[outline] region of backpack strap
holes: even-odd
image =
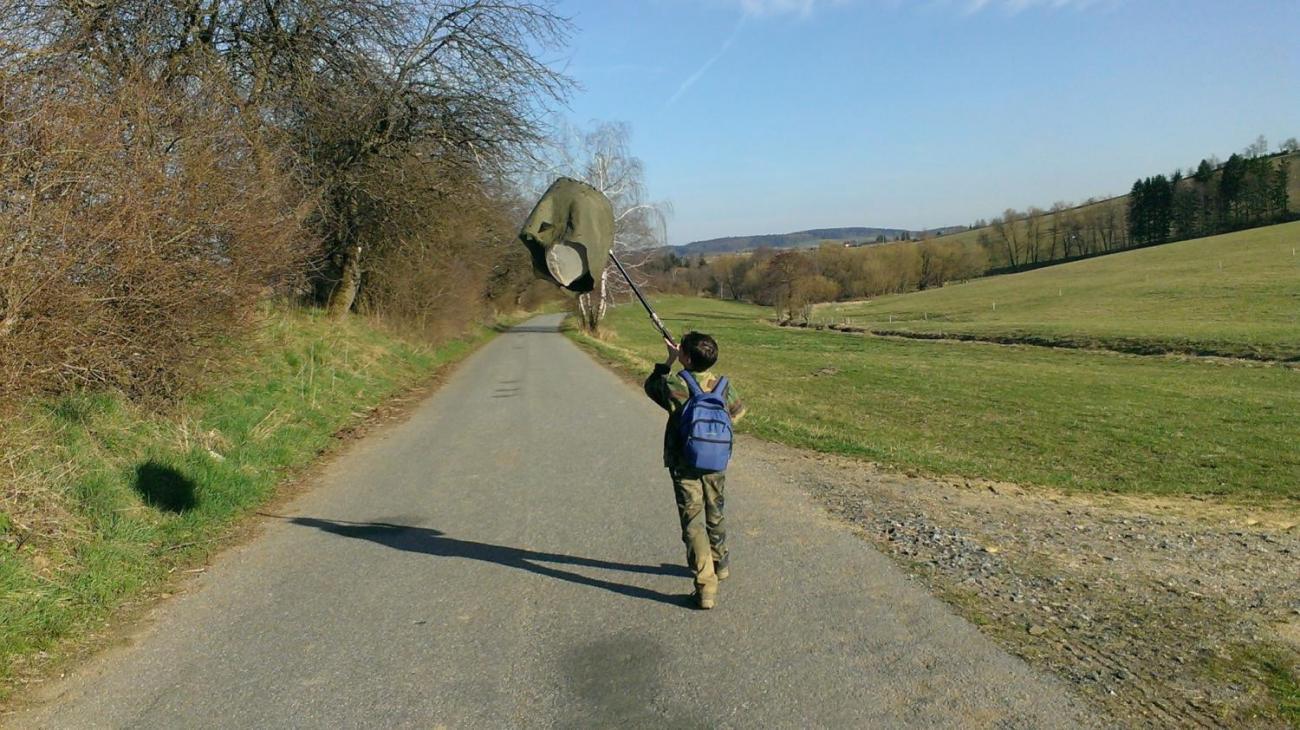
[[[702,394],[702,390],[694,376],[689,371],[682,369],[678,374],[681,379],[685,381],[692,397],[697,396]]]
[[[720,376],[717,383],[716,382],[711,392],[717,395],[725,400],[726,392],[730,382],[726,376]]]

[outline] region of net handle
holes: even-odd
[[[611,250],[610,259],[627,282],[638,299],[649,315],[652,322],[664,338],[676,347],[677,343],[665,326],[658,315],[641,292],[615,254]]]

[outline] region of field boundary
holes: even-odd
[[[832,332],[840,334],[899,339],[951,342],[974,342],[1005,346],[1023,346],[1096,353],[1118,354],[1149,357],[1176,357],[1217,363],[1279,366],[1294,369],[1300,369],[1300,355],[1287,358],[1277,358],[1246,352],[1231,354],[1220,350],[1181,346],[1150,340],[1132,340],[1103,338],[1078,340],[1071,338],[1040,335],[986,335],[956,332],[921,332],[906,330],[870,328],[844,324],[783,321],[779,322],[767,321],[777,327]]]

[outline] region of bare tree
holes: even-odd
[[[1024,261],[1022,237],[1019,232],[1019,222],[1022,215],[1017,211],[1008,207],[1001,216],[995,217],[989,222],[1001,245],[1002,250],[1007,259],[1009,266],[1015,268],[1021,265]]]
[[[779,318],[792,319],[798,314],[802,303],[799,296],[798,285],[802,279],[816,275],[815,266],[810,257],[799,251],[793,250],[778,251],[762,268],[762,287],[759,291],[757,299],[759,303],[775,306]]]
[[[1043,222],[1046,212],[1040,208],[1031,206],[1026,212],[1024,217],[1025,231],[1025,246],[1029,263],[1038,263],[1041,257],[1041,243]]]
[[[1128,227],[1127,222],[1127,208],[1111,201],[1094,206],[1100,209],[1098,217],[1098,227],[1104,249],[1108,251],[1121,249],[1128,245],[1127,236]]]
[[[571,82],[543,61],[540,54],[565,42],[570,26],[546,0],[203,0],[112,2],[50,2],[46,0],[1,0],[0,58],[32,70],[64,59],[93,68],[108,83],[135,67],[182,90],[198,79],[224,86],[249,127],[271,127],[295,150],[299,179],[319,193],[321,209],[313,221],[323,245],[316,280],[318,294],[335,314],[349,311],[366,276],[362,256],[384,242],[374,223],[401,197],[373,185],[414,158],[488,171],[542,140],[547,104],[565,97]]]
[[[708,264],[709,269],[718,286],[718,298],[728,297],[734,300],[740,300],[743,289],[745,277],[751,265],[751,257],[738,254],[728,254],[714,257]]]
[[[1266,137],[1261,133],[1252,144],[1247,146],[1243,152],[1244,156],[1251,159],[1261,157],[1267,155],[1268,145]]]
[[[1050,208],[1051,217],[1048,226],[1051,239],[1051,247],[1049,253],[1049,259],[1054,261],[1058,258],[1057,253],[1058,243],[1062,248],[1063,252],[1061,258],[1068,258],[1069,253],[1064,244],[1065,222],[1065,214],[1071,206],[1066,201],[1056,201]]]

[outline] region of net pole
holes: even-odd
[[[615,254],[611,251],[610,258],[637,298],[646,310],[655,326],[664,338],[676,346],[676,342],[659,317],[630,276]]]

